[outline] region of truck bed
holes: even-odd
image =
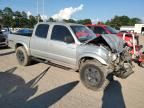
[[[16,43],[20,42],[21,43],[22,43],[27,46],[29,47],[30,45],[29,46],[30,42],[31,36],[20,35],[16,34],[10,34],[8,35],[8,39],[9,47],[16,49],[15,48]]]

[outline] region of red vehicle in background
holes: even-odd
[[[140,45],[139,44],[139,35],[135,34],[137,33],[123,32],[119,31],[109,26],[102,24],[94,25],[96,24],[87,24],[86,26],[92,30],[96,35],[96,36],[100,36],[102,34],[114,34],[124,40],[125,40],[128,46],[129,47],[131,48],[130,53],[132,56],[133,60],[137,61],[143,68],[144,66],[144,52],[142,51],[142,47],[144,46]]]
[[[132,46],[131,47],[133,46],[132,42],[133,38],[132,39],[132,34],[128,32],[121,32],[109,26],[101,24],[95,25],[96,24],[91,25],[93,24],[87,24],[89,25],[85,25],[92,30],[93,30],[93,32],[97,35],[95,36],[100,36],[102,34],[114,34],[123,39],[123,34],[126,33],[124,41],[125,40],[127,42],[128,46]],[[139,37],[136,33],[135,36],[135,40],[134,41],[137,46],[139,44],[138,37]]]

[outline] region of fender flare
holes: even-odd
[[[81,56],[78,57],[77,61],[77,65],[78,67],[77,68],[79,69],[79,66],[81,59],[89,57],[97,60],[104,65],[108,66],[106,65],[108,65],[107,61],[103,59],[103,58],[96,54],[92,54],[94,53],[90,54],[85,54]]]
[[[16,46],[19,44],[21,44],[25,49],[28,55],[30,55],[30,52],[28,46],[23,42],[19,41],[15,44],[15,48],[16,50]]]

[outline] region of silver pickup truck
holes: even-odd
[[[109,81],[108,82],[107,76],[110,75],[114,75],[121,78],[125,78],[129,76],[129,75],[133,73],[131,60],[131,56],[129,54],[125,45],[124,41],[114,35],[102,35],[98,37],[89,29],[86,27],[82,25],[77,24],[61,23],[41,22],[43,23],[38,23],[35,27],[33,31],[32,36],[27,36],[14,34],[10,34],[9,39],[9,46],[15,49],[16,55],[17,61],[18,59],[19,64],[25,66],[30,64],[31,59],[39,60],[43,60],[64,66],[79,71],[80,75],[80,78],[83,84],[88,88],[92,90],[99,90],[103,88],[105,88]]]

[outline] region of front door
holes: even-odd
[[[72,35],[67,27],[60,25],[55,25],[53,28],[50,41],[49,44],[49,49],[51,54],[51,58],[59,61],[62,62],[72,65],[75,65],[76,63],[76,45]],[[71,37],[72,41],[73,42],[69,43],[65,42],[65,38],[67,37]]]

